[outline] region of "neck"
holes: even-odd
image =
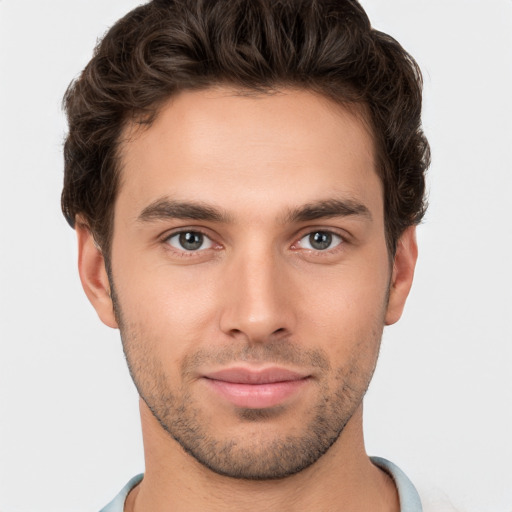
[[[171,509],[177,512],[196,510],[221,511],[226,512],[243,510],[247,511],[292,512],[307,510],[337,510],[345,512],[359,512],[370,510],[377,512],[399,512],[399,506],[396,488],[390,477],[372,464],[365,451],[362,430],[362,406],[356,411],[338,439],[319,460],[304,470],[292,476],[278,480],[256,481],[236,479],[219,475],[204,467],[188,454],[162,428],[142,401],[141,410],[146,466],[145,478],[129,495],[125,505],[125,512],[140,512],[147,510],[162,512]]]

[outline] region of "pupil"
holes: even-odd
[[[318,250],[324,250],[328,248],[331,244],[332,240],[332,236],[330,233],[322,232],[317,232],[310,235],[310,243],[312,247]]]
[[[201,233],[193,232],[186,232],[180,234],[179,240],[180,244],[184,249],[191,250],[197,250],[202,246],[203,242],[203,236]]]

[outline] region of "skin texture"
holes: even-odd
[[[120,328],[129,367],[141,397],[141,412],[146,458],[146,476],[127,501],[125,510],[303,510],[336,510],[342,502],[344,510],[398,510],[396,491],[389,478],[371,464],[365,452],[362,431],[362,400],[375,368],[383,327],[399,320],[412,281],[417,252],[413,227],[404,232],[392,263],[386,250],[381,182],[375,171],[373,139],[361,117],[307,91],[285,90],[271,96],[243,95],[227,88],[182,93],[167,102],[150,128],[128,127],[122,147],[122,178],[115,209],[110,281],[101,254],[85,225],[78,225],[80,275],[87,295],[105,324]],[[295,372],[303,379],[296,390],[269,407],[233,403],[211,386],[211,373],[233,367],[254,372],[278,368]],[[198,244],[183,247],[185,233]],[[322,247],[311,235],[327,243]]]

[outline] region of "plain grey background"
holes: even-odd
[[[512,512],[512,279],[511,262],[512,238],[510,204],[512,189],[512,0],[362,0],[375,27],[394,35],[419,62],[425,77],[424,126],[432,145],[433,162],[429,175],[430,209],[419,231],[420,254],[415,283],[402,321],[386,330],[378,369],[366,400],[365,423],[368,453],[387,457],[402,467],[420,487],[446,494],[459,511]],[[83,294],[77,274],[75,233],[67,226],[59,210],[62,169],[61,149],[66,127],[59,103],[67,86],[89,60],[96,41],[113,22],[139,2],[131,0],[27,0],[0,0],[0,511],[5,512],[81,512],[99,510],[135,474],[144,470],[136,394],[124,364],[118,333],[102,325]]]

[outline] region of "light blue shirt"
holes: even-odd
[[[412,483],[402,470],[391,462],[383,458],[377,457],[371,457],[372,462],[391,476],[396,486],[398,492],[400,505],[400,512],[422,512],[422,507],[419,495]],[[132,478],[115,498],[99,512],[123,512],[125,500],[129,493],[143,478],[143,473]]]

